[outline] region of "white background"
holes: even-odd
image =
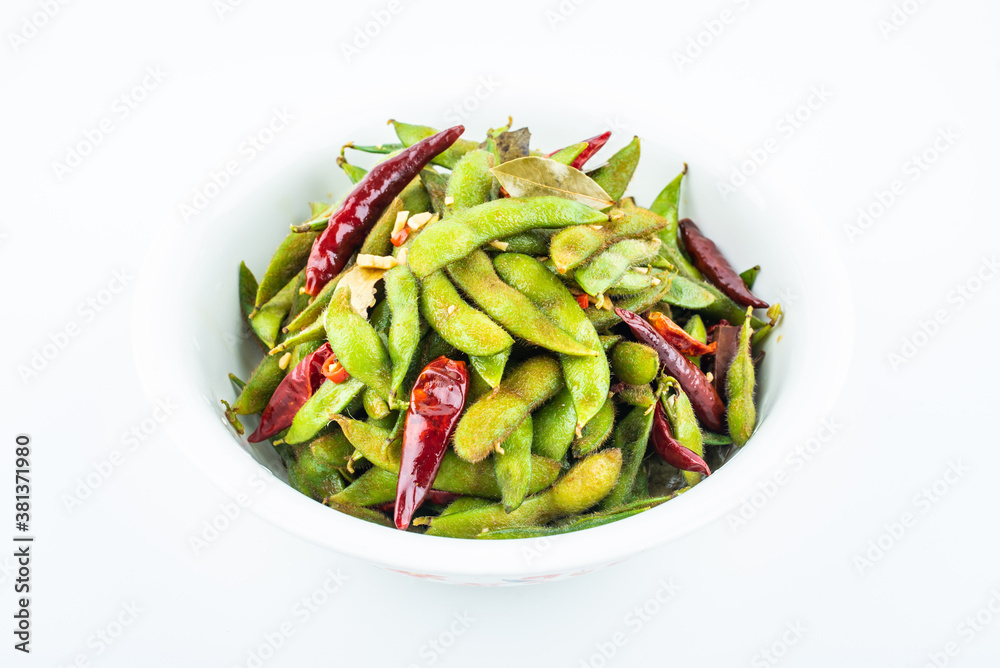
[[[3,508],[12,496],[13,438],[19,432],[33,438],[33,653],[12,650],[13,562],[6,547],[0,553],[0,664],[50,666],[245,666],[266,636],[290,621],[295,631],[263,665],[487,666],[556,665],[881,666],[994,665],[1000,651],[1000,580],[1000,544],[995,523],[998,280],[988,262],[1000,248],[996,214],[998,86],[997,8],[984,0],[899,2],[913,13],[887,33],[893,1],[820,3],[773,0],[693,2],[580,1],[342,3],[245,1],[227,10],[209,0],[154,4],[108,0],[60,5],[52,19],[34,18],[45,3],[11,0],[0,13],[2,86],[0,251],[3,369]],[[130,451],[123,437],[155,411],[140,391],[131,356],[132,289],[154,230],[278,108],[337,124],[338,110],[364,110],[369,98],[443,91],[421,118],[403,119],[445,125],[444,113],[476,91],[482,76],[494,83],[488,105],[504,109],[504,96],[543,86],[562,97],[568,111],[592,98],[630,106],[681,106],[741,152],[782,137],[762,170],[791,182],[817,209],[848,270],[855,307],[854,352],[846,384],[833,415],[838,433],[742,526],[724,517],[703,530],[617,567],[571,581],[502,591],[446,587],[393,575],[304,543],[245,511],[218,540],[196,555],[189,541],[227,500],[156,431]],[[906,187],[880,218],[852,241],[844,230],[898,178]],[[328,568],[350,579],[303,624],[292,606],[322,585]],[[69,510],[64,498],[116,449],[124,458],[87,500]],[[53,168],[106,117],[113,129],[68,175]],[[787,139],[776,125],[805,102],[815,86],[832,95]],[[958,137],[917,179],[903,170],[947,128]],[[75,324],[77,333],[36,375],[22,377],[34,354]],[[142,83],[147,67],[166,73],[126,117],[114,100]],[[359,52],[344,55],[374,11],[392,18]],[[96,638],[133,603],[139,614],[109,646]],[[126,284],[98,313],[86,305],[111,284],[118,271]],[[674,60],[700,33],[704,48],[689,64]],[[920,349],[900,366],[888,357],[914,338]],[[653,603],[662,580],[679,588],[666,604]],[[713,38],[706,28],[725,9],[732,20]],[[598,653],[620,632],[625,641],[605,663]],[[454,617],[472,618],[469,629],[449,643]],[[945,314],[931,337],[918,334],[937,311]],[[653,612],[641,625],[631,610],[645,604]],[[431,654],[424,645],[439,638],[451,646]],[[954,291],[965,284],[979,290],[967,301]],[[503,120],[470,115],[479,129]],[[392,105],[379,107],[371,127],[381,124]],[[843,314],[829,313],[829,327],[840,328]],[[275,141],[295,136],[295,123]]]

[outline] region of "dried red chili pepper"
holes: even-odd
[[[703,235],[697,225],[689,219],[684,219],[679,222],[681,238],[698,269],[704,274],[725,294],[738,304],[758,308],[769,308],[768,304],[751,293],[743,280],[724,257],[714,242]]]
[[[696,367],[679,351],[669,343],[644,319],[635,313],[617,307],[614,312],[628,325],[637,339],[655,350],[668,373],[678,381],[690,400],[697,417],[707,430],[718,433],[726,433],[725,408],[715,389],[702,372]]]
[[[708,476],[711,472],[706,462],[693,451],[683,445],[675,439],[671,431],[661,402],[657,400],[654,416],[651,438],[655,450],[665,462],[683,471],[692,471]]]
[[[464,127],[459,125],[440,132],[417,143],[371,169],[332,215],[326,228],[313,244],[306,268],[305,293],[315,296],[330,279],[343,269],[351,255],[363,241],[368,232],[388,205],[432,159],[452,145],[464,131]]]
[[[394,517],[396,527],[403,530],[407,529],[414,514],[426,497],[441,465],[450,438],[464,407],[469,384],[469,375],[464,361],[454,361],[443,356],[434,360],[423,369],[414,384],[404,426],[401,463],[397,487]]]
[[[647,318],[653,327],[665,340],[684,354],[690,356],[701,356],[715,353],[716,343],[705,344],[690,336],[685,330],[661,313],[652,311]]]
[[[270,438],[290,426],[296,413],[315,392],[325,379],[322,369],[327,360],[334,354],[327,342],[315,351],[306,356],[282,379],[262,413],[259,426],[248,438],[248,442],[258,442]]]
[[[570,166],[581,170],[588,160],[602,148],[611,136],[611,131],[607,131],[599,135],[585,140],[587,145],[570,164]],[[559,152],[558,150],[549,154],[548,158]]]

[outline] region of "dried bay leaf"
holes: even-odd
[[[355,265],[340,278],[338,285],[338,290],[342,286],[348,286],[350,290],[351,308],[363,318],[367,318],[367,310],[375,304],[376,285],[383,277],[387,269],[364,267]]]
[[[527,127],[512,131],[502,132],[495,137],[495,142],[497,151],[498,163],[504,163],[525,157],[529,155],[530,133]]]
[[[504,188],[512,197],[556,196],[576,201],[599,210],[612,206],[613,202],[606,192],[595,182],[581,171],[548,158],[536,156],[529,156],[501,164],[491,170]]]

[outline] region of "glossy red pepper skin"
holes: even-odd
[[[314,297],[330,279],[341,271],[354,251],[362,244],[365,237],[384,210],[391,202],[433,158],[451,146],[465,130],[459,125],[440,132],[415,144],[371,169],[332,215],[326,228],[313,244],[306,268],[305,292]]]
[[[586,140],[587,146],[581,152],[570,164],[571,167],[582,170],[587,161],[603,147],[611,136],[611,131],[606,132]],[[559,152],[558,151],[549,154],[549,157]]]
[[[744,281],[724,257],[714,242],[703,235],[697,225],[689,219],[684,219],[679,222],[681,238],[695,265],[719,289],[739,305],[757,308],[769,308],[768,303],[756,297],[747,287]]]
[[[326,379],[322,372],[324,364],[334,354],[327,343],[305,357],[282,379],[262,413],[259,426],[248,438],[248,442],[257,442],[268,439],[290,426],[296,413],[315,392]]]
[[[661,402],[657,400],[654,416],[651,438],[655,450],[665,462],[681,470],[696,472],[708,476],[711,472],[706,462],[693,451],[685,447],[675,439],[671,431]]]
[[[469,375],[464,361],[454,361],[443,356],[434,360],[421,371],[414,384],[404,425],[401,463],[397,486],[394,519],[396,527],[402,530],[407,529],[414,514],[426,497],[436,477],[454,429],[464,408],[469,386]]]
[[[705,344],[693,338],[682,328],[669,318],[658,312],[651,312],[649,316],[649,322],[658,333],[669,343],[683,354],[691,356],[699,356],[713,354],[716,349],[715,343]]]
[[[657,353],[661,363],[669,374],[675,378],[689,398],[698,419],[707,430],[718,433],[727,433],[725,408],[715,388],[701,371],[696,367],[678,350],[669,343],[642,317],[624,309],[616,308],[615,312],[630,328],[637,340],[653,348]]]

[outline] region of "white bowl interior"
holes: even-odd
[[[151,397],[170,397],[182,405],[181,415],[168,426],[178,444],[201,469],[230,494],[254,494],[253,510],[305,539],[395,570],[473,584],[522,583],[582,573],[617,561],[693,530],[732,508],[792,446],[810,436],[840,386],[849,353],[842,334],[851,317],[842,269],[814,220],[793,193],[754,182],[724,199],[717,184],[730,171],[731,155],[706,140],[710,133],[690,131],[678,136],[664,136],[656,128],[685,126],[687,119],[666,123],[658,112],[657,121],[637,127],[643,139],[642,158],[629,193],[646,206],[686,162],[690,165],[680,213],[695,220],[718,244],[739,271],[758,263],[763,266],[754,291],[769,301],[781,301],[788,316],[770,340],[760,379],[757,433],[734,459],[689,493],[648,512],[617,523],[544,541],[545,550],[525,550],[525,541],[459,541],[394,531],[343,515],[301,495],[283,483],[284,471],[269,444],[248,445],[223,420],[221,400],[235,397],[227,373],[247,379],[261,354],[243,328],[237,301],[237,268],[244,260],[259,278],[289,225],[306,219],[310,200],[332,201],[351,187],[334,163],[342,144],[349,139],[373,143],[391,140],[391,129],[370,122],[309,133],[262,159],[258,172],[233,180],[216,203],[188,224],[167,221],[143,268],[135,316],[135,353],[144,385]],[[550,150],[604,130],[597,115],[568,121],[547,111],[517,119],[530,126],[540,148]],[[631,138],[618,134],[601,156],[605,158]],[[831,328],[831,312],[841,312],[840,329]],[[266,489],[258,494],[254,479],[267,479]],[[486,129],[486,123],[468,130],[474,137]]]

